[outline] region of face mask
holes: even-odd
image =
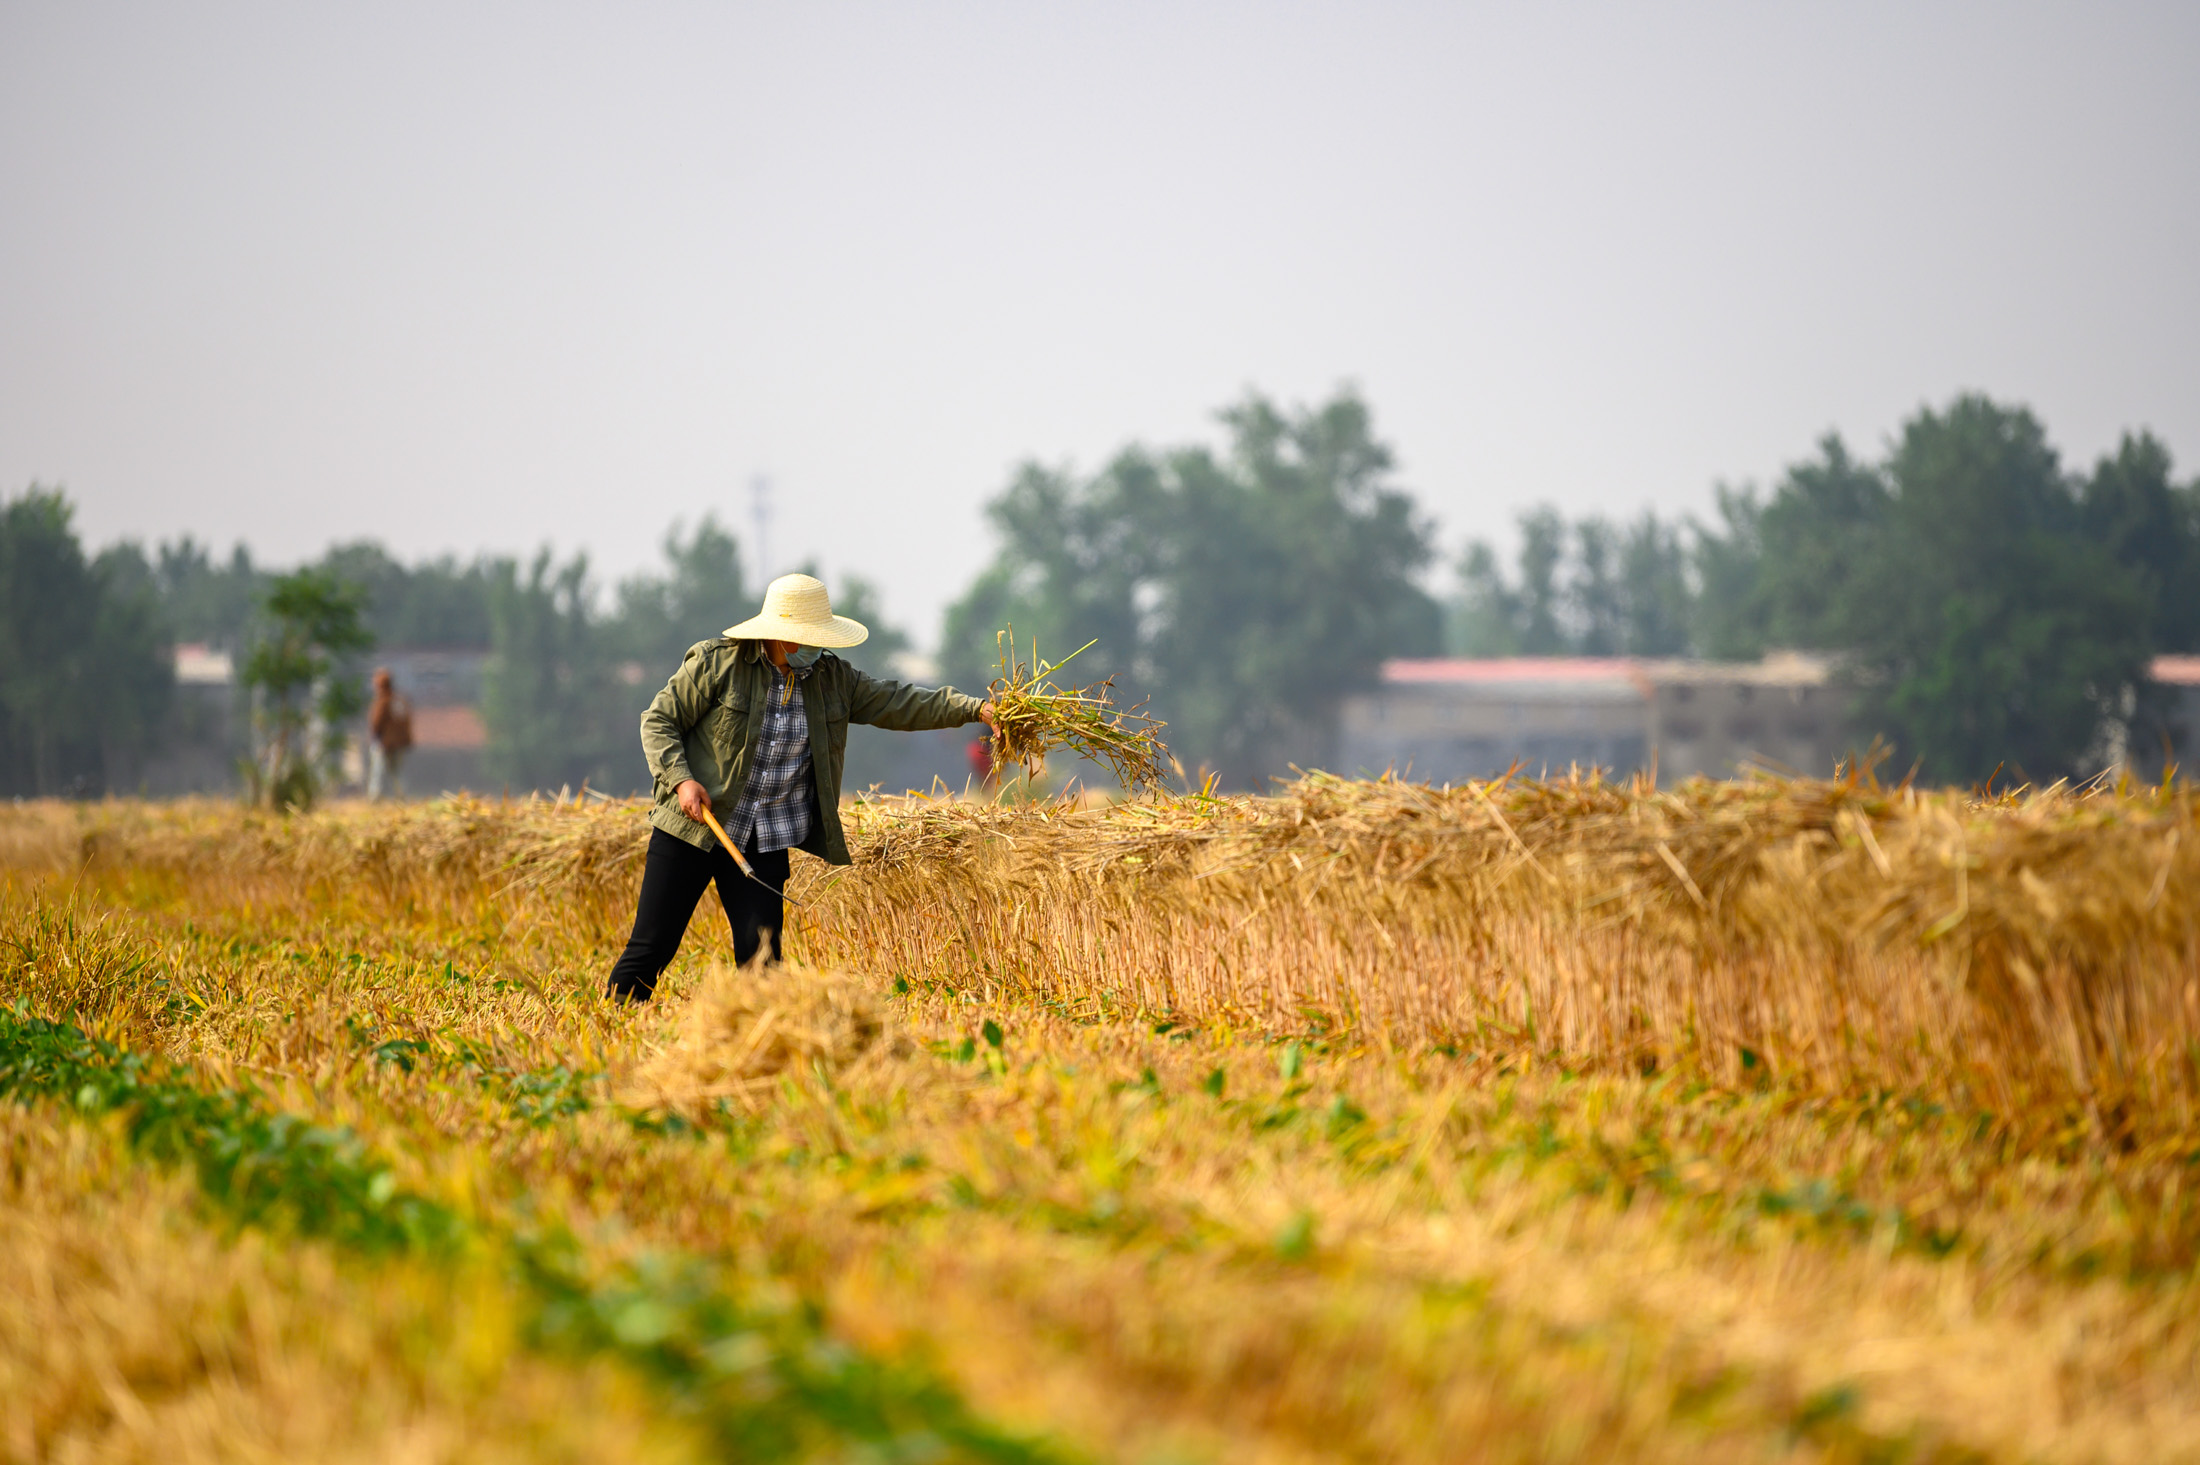
[[[787,655],[786,660],[790,667],[799,668],[806,668],[816,663],[823,653],[821,648],[803,645]]]

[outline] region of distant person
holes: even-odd
[[[869,676],[825,649],[854,647],[868,638],[867,627],[832,612],[824,584],[798,573],[772,581],[759,614],[689,648],[680,667],[641,716],[641,739],[656,791],[651,833],[632,935],[609,975],[608,990],[617,999],[646,1001],[677,951],[702,893],[715,880],[731,929],[737,963],[754,960],[768,931],[771,961],[781,956],[784,889],[794,848],[836,865],[851,864],[838,811],[848,724],[858,722],[906,732],[992,721],[991,704],[949,688],[927,689]],[[747,879],[701,818],[706,809],[715,813],[757,877]]]
[[[992,751],[993,744],[991,736],[980,736],[970,741],[966,748],[966,756],[972,780],[981,788],[993,788],[997,783],[995,762]]]
[[[367,796],[370,801],[382,799],[386,791],[395,798],[403,798],[401,767],[404,755],[413,743],[410,702],[396,691],[391,671],[386,666],[373,672],[373,696],[368,715]]]

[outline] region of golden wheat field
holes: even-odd
[[[1431,788],[1312,777],[1265,799],[1171,796],[1098,807],[887,800],[849,806],[852,869],[798,860],[787,967],[735,971],[712,896],[652,1005],[615,1007],[599,990],[629,917],[647,831],[636,805],[446,802],[277,816],[222,805],[22,805],[0,811],[0,1455],[20,1461],[379,1460],[1709,1461],[2200,1460],[2200,795],[2189,788],[2052,791],[1991,799],[1848,782],[1696,783],[1671,792],[1592,778]]]

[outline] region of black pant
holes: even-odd
[[[789,851],[745,852],[758,880],[746,878],[724,848],[715,846],[707,853],[660,829],[652,832],[632,935],[609,976],[609,993],[630,1000],[648,1000],[660,973],[674,959],[704,888],[714,879],[731,928],[736,960],[744,965],[756,956],[768,929],[773,962],[780,959],[783,916],[782,892],[790,871]]]

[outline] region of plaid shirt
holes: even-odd
[[[790,668],[787,674],[772,668],[773,681],[751,770],[744,792],[726,823],[727,832],[744,851],[759,853],[793,848],[809,835],[812,791],[812,761],[807,713],[799,686],[815,667],[809,667]]]

